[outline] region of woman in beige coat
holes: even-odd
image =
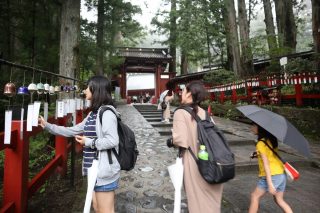
[[[186,192],[188,204],[188,209],[190,213],[207,212],[220,213],[223,184],[208,184],[202,177],[198,170],[197,165],[190,152],[186,150],[189,146],[195,154],[199,152],[199,144],[197,141],[197,123],[188,112],[182,109],[178,109],[174,114],[173,123],[173,144],[178,147],[185,148],[182,155],[184,167],[184,187]],[[203,85],[200,81],[195,81],[188,84],[184,89],[182,93],[181,104],[189,106],[193,108],[193,112],[197,114],[201,119],[205,119],[205,111],[199,107],[199,103],[205,99],[206,95],[206,91]]]

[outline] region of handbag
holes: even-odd
[[[275,152],[273,148],[269,146],[270,145],[265,142],[267,141],[261,140],[262,141],[266,144],[269,149],[280,159],[283,164],[286,175],[288,180],[291,182],[299,179],[300,175],[300,173],[289,163],[284,160],[279,156],[277,152]]]
[[[162,103],[161,101],[161,106],[162,110],[165,110],[167,108],[167,104],[164,100]]]

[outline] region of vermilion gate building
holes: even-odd
[[[154,83],[155,87],[153,92],[149,95],[154,95],[157,99],[161,92],[166,89],[166,84],[176,73],[165,72],[166,68],[168,64],[173,58],[168,54],[168,49],[164,48],[135,48],[121,47],[117,49],[118,56],[123,57],[125,61],[120,66],[119,74],[112,80],[117,80],[120,87],[120,93],[122,98],[126,99],[128,94],[127,89],[127,73],[154,73]],[[150,90],[147,91],[150,92]]]

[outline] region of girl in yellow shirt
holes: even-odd
[[[276,138],[271,134],[267,131],[258,125],[253,122],[252,129],[253,133],[258,136],[258,141],[256,145],[256,150],[258,159],[259,167],[259,178],[257,186],[251,194],[251,201],[249,209],[249,213],[254,213],[258,212],[260,198],[267,192],[268,192],[274,196],[274,200],[279,207],[286,213],[292,213],[291,207],[285,202],[283,198],[286,185],[286,174],[285,176],[283,165],[279,158],[278,158],[266,144],[267,144],[271,147],[277,152],[278,147],[278,143]]]

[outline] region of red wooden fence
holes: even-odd
[[[62,175],[66,175],[67,171],[67,167],[68,153],[71,149],[71,145],[67,141],[66,137],[56,136],[55,139],[55,157],[30,181],[28,181],[29,173],[29,138],[44,130],[40,127],[33,128],[32,132],[23,131],[23,140],[20,139],[20,121],[12,121],[11,141],[11,145],[4,145],[4,133],[0,132],[0,151],[4,150],[5,154],[4,165],[3,200],[3,205],[0,212],[12,212],[17,213],[26,212],[28,199],[37,191],[54,172],[58,172]],[[49,118],[49,122],[64,126],[67,124],[67,120],[72,116],[69,114],[63,118],[59,118],[55,121],[53,118]],[[77,109],[76,116],[76,123],[80,123],[83,118],[83,111]],[[82,149],[79,145],[75,147],[78,152]],[[24,131],[26,128],[26,121],[23,121]]]
[[[230,84],[226,84],[212,87],[208,87],[208,91],[211,93],[210,96],[211,100],[216,100],[223,104],[226,100],[230,100],[234,103],[237,103],[239,100],[244,101],[251,103],[262,104],[268,103],[269,104],[280,104],[282,100],[295,100],[297,106],[303,106],[303,99],[320,99],[320,94],[304,94],[302,89],[302,85],[305,84],[319,83],[320,74],[314,73],[304,73],[302,74],[298,74],[292,75],[268,76],[266,80],[259,80],[259,77],[249,79],[238,82],[234,82]],[[291,95],[282,95],[278,87],[282,85],[294,85],[295,94]],[[242,88],[246,88],[246,95],[238,95],[236,91]],[[261,86],[266,87],[262,90],[256,89]],[[231,91],[231,95],[226,95],[226,91]],[[266,97],[262,94],[263,90],[267,93]],[[253,92],[254,88],[255,89],[257,91]]]

